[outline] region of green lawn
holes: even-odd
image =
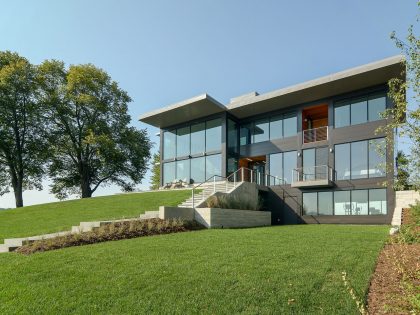
[[[299,225],[248,229],[208,230],[117,241],[23,256],[13,253],[0,255],[0,314],[199,314],[358,314],[355,303],[343,287],[341,272],[346,271],[351,282],[359,296],[364,297],[377,256],[387,237],[388,226]],[[130,199],[138,197],[132,194],[123,204],[122,199],[114,204],[113,208],[126,209]],[[136,214],[147,208],[144,201],[139,205],[134,205],[131,213],[127,210],[126,215]],[[111,200],[104,198],[103,208],[108,210]],[[55,226],[72,225],[69,220]],[[0,217],[1,227],[9,225]],[[100,206],[93,213],[102,215]],[[115,215],[120,212],[113,211],[106,214]],[[289,299],[294,299],[294,303],[288,304]],[[91,208],[85,207],[79,214]],[[59,217],[49,221],[57,222]]]
[[[54,203],[0,211],[0,243],[3,243],[4,238],[22,237],[61,231],[69,230],[72,225],[78,225],[82,221],[89,221],[115,219],[137,216],[148,210],[157,210],[159,205],[177,205],[189,197],[192,192],[189,190],[180,190],[176,191],[168,191],[126,194],[103,197],[98,197],[81,200],[76,200]]]

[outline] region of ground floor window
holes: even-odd
[[[221,176],[221,169],[222,163],[221,158],[221,154],[214,154],[203,157],[198,157],[194,158],[175,161],[171,162],[167,162],[163,164],[163,184],[171,183],[176,180],[181,180],[185,182],[198,183],[203,182],[207,179],[215,175]]]
[[[367,189],[363,190],[353,190],[318,192],[303,193],[303,214],[306,215],[383,215],[387,214],[387,200],[386,189]]]

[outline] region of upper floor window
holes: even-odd
[[[270,118],[265,118],[256,120],[256,121],[241,125],[240,132],[240,145],[244,145],[253,143],[257,143],[270,140],[279,139],[296,135],[297,133],[297,118],[296,114],[289,114],[285,115],[277,115]]]
[[[270,175],[280,178],[279,179],[282,184],[290,184],[292,181],[293,170],[297,167],[297,151],[289,151],[289,152],[270,154],[269,167],[269,171]]]
[[[169,131],[165,131],[163,134],[163,160],[166,160],[175,158],[184,158],[190,155],[197,155],[206,152],[213,152],[221,150],[221,146],[222,134],[221,119],[215,119],[199,123]]]
[[[385,176],[385,157],[382,151],[385,151],[385,139],[381,138],[379,139],[374,139],[341,144],[335,145],[335,168],[337,180],[342,180],[381,177]]]
[[[386,94],[383,92],[379,93],[375,93],[362,97],[355,98],[342,101],[336,103],[334,107],[334,114],[335,128],[365,123],[382,119],[380,113],[384,112],[386,108]]]

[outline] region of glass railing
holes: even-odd
[[[303,130],[303,143],[310,143],[320,141],[328,140],[328,126],[322,126],[324,127],[320,127],[311,129]]]

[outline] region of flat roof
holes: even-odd
[[[225,106],[206,94],[201,95],[140,116],[140,121],[147,123],[156,127],[163,128],[182,123],[199,118],[222,112],[227,111],[239,118],[244,118],[255,115],[286,108],[292,106],[308,102],[320,100],[330,97],[386,83],[392,78],[396,77],[400,77],[404,69],[404,56],[398,55],[325,76],[320,78],[308,81],[260,95],[256,93],[247,97],[242,97],[234,98],[231,103]]]
[[[151,112],[141,115],[139,120],[150,125],[161,128],[165,128],[188,121],[208,116],[226,111],[226,107],[207,94],[203,94],[198,96],[185,100]]]

